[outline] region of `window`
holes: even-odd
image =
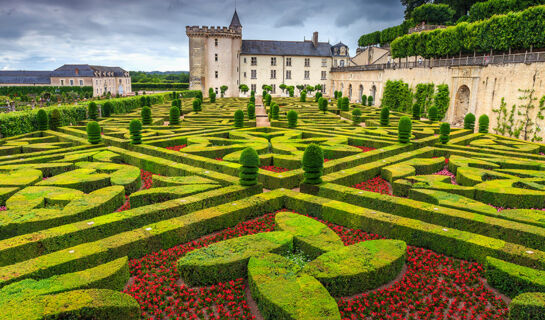
[[[310,79],[310,71],[305,71],[304,74],[304,79],[306,80]]]
[[[337,60],[334,60],[334,67],[337,67]]]
[[[95,83],[98,87],[98,80],[99,79],[95,80],[96,82]]]
[[[276,66],[277,61],[276,57],[271,57],[271,66]]]
[[[271,79],[276,79],[276,70],[271,70],[271,74],[269,75],[271,75]]]
[[[322,71],[321,74],[321,80],[326,80],[327,78],[327,71]]]
[[[218,71],[215,71],[215,78],[218,78]]]
[[[286,66],[290,66],[291,68],[292,62],[291,58],[286,58]]]
[[[215,56],[215,60],[217,63],[218,59],[218,55],[216,52]]]
[[[276,85],[274,84],[271,85],[272,89],[272,93],[275,94],[276,92]]]
[[[216,37],[215,41],[215,45],[217,48],[218,44],[218,40]]]
[[[339,63],[340,63],[340,67],[344,67],[344,60],[340,60]]]
[[[246,57],[244,57],[243,61],[246,65],[247,61]]]
[[[310,58],[305,58],[304,62],[304,66],[306,67],[310,67]]]
[[[79,81],[79,85],[82,86],[83,86],[83,80],[80,79]],[[121,83],[121,80],[120,81]]]
[[[243,74],[245,79],[247,77],[247,73],[245,72]]]
[[[322,59],[322,67],[327,67],[327,59]]]
[[[257,77],[257,70],[251,70],[251,79],[256,79]]]
[[[326,84],[322,84],[322,93],[325,93],[326,91]]]
[[[257,64],[257,57],[251,57],[251,64],[252,66],[256,66]]]
[[[251,91],[254,91],[255,93],[256,89],[256,84],[251,84]]]
[[[215,93],[218,94],[218,88],[216,86],[215,91]]]
[[[70,79],[70,86],[73,86],[74,84],[74,80],[72,79]]]
[[[60,81],[60,85],[63,86],[64,86],[64,81],[62,78]]]
[[[291,79],[291,70],[287,70],[286,73],[286,79]]]

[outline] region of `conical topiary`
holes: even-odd
[[[258,172],[260,164],[260,160],[258,154],[253,148],[249,147],[242,151],[240,157],[239,162],[241,166],[239,172],[240,184],[243,186],[251,186],[257,184]]]
[[[383,126],[388,126],[389,124],[389,109],[388,107],[384,107],[381,109],[380,120],[380,125]]]
[[[398,126],[398,141],[402,143],[408,143],[410,142],[412,127],[412,122],[410,118],[406,116],[404,116],[400,118]]]
[[[97,144],[101,142],[101,129],[99,125],[96,121],[89,121],[86,128],[88,139],[88,141],[92,144]]]
[[[412,111],[412,116],[413,120],[420,120],[420,105],[417,103],[416,102],[413,106]]]
[[[362,95],[361,99],[361,103],[364,107],[365,106],[367,105],[367,97],[366,95]]]
[[[210,96],[209,94],[210,99],[210,103],[215,103],[216,101],[216,94],[215,92],[211,92]]]
[[[433,106],[429,108],[428,113],[428,119],[433,122],[438,121],[438,111],[437,107]]]
[[[370,106],[373,106],[374,101],[373,96],[368,96],[368,104],[366,105]]]
[[[43,131],[48,130],[48,116],[45,110],[41,109],[39,111],[38,109],[37,116],[38,130]]]
[[[95,102],[90,102],[88,105],[88,111],[89,119],[96,121],[98,118],[98,108]]]
[[[242,110],[236,110],[234,114],[234,126],[237,128],[242,128],[244,124],[244,114]]]
[[[266,106],[270,106],[271,105],[271,101],[272,97],[271,95],[267,93],[265,96],[265,104]]]
[[[298,115],[297,111],[291,110],[287,113],[288,126],[289,128],[293,128],[297,127]]]
[[[342,98],[341,110],[347,112],[345,111],[349,111],[349,98],[347,97],[343,97],[345,98]]]
[[[353,124],[357,126],[358,125],[361,123],[361,115],[362,113],[360,109],[359,108],[355,108],[352,112],[352,116]]]
[[[273,103],[271,107],[271,116],[273,120],[278,120],[279,118],[279,107],[277,103]]]
[[[129,128],[130,134],[131,144],[141,144],[142,142],[142,134],[141,136],[142,125],[141,121],[137,119],[133,119],[130,123]]]
[[[248,119],[250,120],[254,120],[256,118],[255,111],[255,105],[250,103],[247,106],[247,111]]]
[[[342,104],[343,100],[342,98],[338,98],[337,101],[337,108],[339,111],[342,110]]]
[[[144,106],[142,109],[141,113],[142,121],[143,125],[150,125],[152,124],[151,109],[149,106]]]
[[[53,109],[50,114],[50,119],[49,126],[51,130],[56,130],[60,127],[62,126],[61,115],[60,111],[57,109]]]
[[[471,130],[471,132],[474,132],[475,128],[475,122],[476,118],[474,114],[470,113],[468,113],[464,118],[464,129]]]
[[[300,102],[306,102],[306,99],[307,93],[304,89],[301,93],[300,98]]]
[[[328,101],[327,99],[322,97],[319,102],[320,104],[319,106],[320,110],[324,112],[324,114],[327,112],[328,108]]]
[[[192,103],[193,111],[197,113],[200,111],[201,111],[201,106],[202,100],[198,99],[200,98],[195,98]]]
[[[203,100],[203,95],[202,91],[198,91],[196,95],[194,96],[197,98],[201,100],[202,102]]]
[[[176,106],[172,106],[169,113],[169,125],[179,125],[180,123],[180,111],[178,107]]]
[[[322,182],[323,167],[324,159],[322,148],[315,144],[310,144],[305,150],[303,155],[302,164],[304,172],[304,179],[303,183],[308,184],[316,185]]]
[[[111,114],[113,110],[113,106],[111,102],[108,101],[104,103],[102,107],[102,116],[105,117],[110,117]]]
[[[321,92],[317,92],[315,95],[315,102],[318,102],[321,97],[322,99],[322,94]]]
[[[479,118],[479,133],[488,133],[489,125],[489,117],[486,115],[481,115]]]
[[[450,136],[451,128],[449,123],[442,123],[440,127],[440,137],[439,139],[442,144],[446,144],[450,139]]]

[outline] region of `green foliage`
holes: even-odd
[[[13,86],[15,87],[8,86],[5,87],[0,87],[0,96],[21,97],[29,95],[43,96],[47,94],[51,96],[55,94],[66,94],[73,93],[77,94],[80,98],[87,97],[93,97],[93,86],[82,86],[84,87],[76,86]]]
[[[111,114],[113,109],[113,106],[111,102],[107,101],[102,106],[102,116],[108,118],[106,117],[110,117]]]
[[[193,111],[197,113],[202,110],[202,100],[199,98],[194,98],[192,102]]]
[[[254,148],[248,147],[242,151],[240,157],[239,162],[241,166],[239,172],[240,184],[243,186],[251,186],[257,184],[258,172],[260,164],[260,160],[258,155]]]
[[[294,89],[295,88],[291,87],[289,89],[289,97],[294,97]]]
[[[451,128],[449,123],[442,123],[440,127],[440,137],[439,139],[442,144],[446,144],[450,139],[450,136]]]
[[[438,121],[438,112],[437,107],[433,106],[429,108],[428,113],[428,119],[433,122]]]
[[[195,97],[199,99],[200,99],[201,103],[203,100],[203,96],[202,91],[198,91]]]
[[[43,131],[48,130],[48,117],[46,111],[42,109],[40,109],[37,114],[38,130]]]
[[[162,90],[160,91],[181,90],[187,90],[189,87],[189,83],[131,83],[131,87],[133,91],[155,91]]]
[[[323,168],[324,158],[323,152],[321,147],[316,144],[310,144],[305,150],[303,155],[302,164],[304,172],[304,179],[303,183],[308,184],[316,185],[322,183]]]
[[[431,105],[434,93],[434,89],[435,87],[433,83],[421,83],[416,85],[416,92],[414,95],[415,102],[414,104],[418,106],[419,116],[423,113],[425,114]]]
[[[412,122],[410,118],[406,116],[404,116],[400,118],[398,126],[398,141],[401,143],[409,143],[412,133]]]
[[[151,107],[152,105],[151,97],[149,95],[145,97],[146,101],[146,106],[147,106]]]
[[[98,114],[98,109],[97,104],[93,101],[88,104],[88,111],[89,119],[96,121],[98,118],[99,112]]]
[[[319,110],[324,112],[325,113],[327,112],[328,106],[328,100],[325,98],[321,97],[318,102]]]
[[[366,34],[361,36],[358,41],[358,45],[361,47],[370,46],[378,44],[385,44],[389,43],[398,37],[407,34],[409,29],[415,26],[415,24],[412,19],[408,19],[401,24],[397,26],[387,28],[381,31],[376,31],[372,33]]]
[[[300,98],[300,102],[306,102],[306,93],[307,95],[306,91],[302,91],[301,94]]]
[[[228,90],[228,86],[224,85],[223,85],[221,86],[220,87],[220,92],[222,99],[224,96],[226,91]]]
[[[345,98],[342,98],[341,106],[341,110],[344,111],[349,111],[349,98],[347,97],[343,97]]]
[[[450,97],[449,88],[447,84],[441,84],[437,86],[437,91],[434,97],[434,105],[437,107],[440,120],[441,119],[443,119],[447,113],[450,102]]]
[[[279,105],[277,103],[273,102],[271,106],[271,116],[273,120],[278,120],[279,118]]]
[[[413,104],[412,102],[413,98],[412,96],[412,92],[407,83],[406,83],[401,80],[396,81],[388,80],[386,83],[381,103],[383,107],[387,107],[392,110],[403,112],[409,112],[411,109]]]
[[[545,4],[544,0],[490,0],[482,2],[478,2],[472,5],[468,13],[468,21],[473,22],[480,20],[484,20],[489,18],[494,15],[498,15],[505,14],[511,12],[521,11],[527,8],[527,7]]]
[[[255,105],[251,103],[248,103],[247,107],[247,111],[248,119],[251,120],[255,119],[256,118],[255,111]]]
[[[295,128],[297,125],[298,118],[298,114],[295,110],[291,110],[287,113],[288,127],[291,128]]]
[[[382,107],[380,117],[380,125],[383,126],[388,126],[390,121],[389,116],[389,108],[387,107]]]
[[[141,111],[141,116],[143,125],[151,125],[152,123],[151,108],[148,106],[144,106]]]
[[[169,117],[169,125],[179,125],[180,123],[180,110],[177,106],[173,106],[170,108]]]
[[[241,84],[240,86],[239,84],[239,90],[243,93],[245,94],[246,93],[249,91],[249,87],[245,84]]]
[[[137,119],[132,119],[129,125],[129,127],[131,143],[132,144],[136,145],[137,144],[141,144],[142,142],[142,134],[141,136],[142,125],[141,121]],[[177,108],[173,107],[173,109],[177,110]]]
[[[209,96],[210,100],[210,103],[215,103],[216,101],[216,94],[217,93],[213,92],[212,93],[211,92]]]
[[[355,125],[359,125],[361,122],[361,117],[362,113],[360,109],[358,108],[354,108],[352,112],[352,116],[353,124]]]
[[[314,99],[315,97],[315,102],[318,102],[321,97],[322,97],[322,93],[318,91],[318,93],[317,91],[315,95]]]
[[[412,13],[412,18],[415,22],[419,23],[424,22],[428,24],[443,25],[450,24],[453,20],[455,13],[456,12],[446,4],[424,4],[414,9]]]
[[[367,105],[367,95],[363,94],[365,95],[362,95],[361,100],[362,105],[365,106]]]
[[[265,96],[265,104],[266,106],[270,106],[271,104],[272,97],[271,95],[267,93]]]
[[[381,33],[380,31],[376,31],[371,33],[362,35],[359,39],[357,44],[361,47],[369,46],[377,44],[379,44],[381,40]]]
[[[242,110],[236,110],[234,114],[234,126],[237,128],[242,128],[244,124],[244,114]]]
[[[417,103],[416,102],[413,106],[412,111],[412,116],[413,120],[420,120],[420,105]]]
[[[101,142],[101,129],[99,125],[96,121],[89,121],[87,125],[86,130],[89,143],[93,144],[97,144]]]
[[[468,113],[464,118],[464,129],[467,129],[472,131],[470,132],[474,132],[475,127],[475,123],[476,119],[475,115],[471,113]]]
[[[545,273],[544,271],[526,267],[498,259],[491,257],[486,257],[486,278],[489,284],[511,298],[513,298],[520,294],[528,292],[545,292]]]
[[[55,131],[60,127],[62,126],[61,115],[59,109],[53,109],[50,114],[50,118],[49,125],[50,129]]]
[[[367,105],[368,106],[373,106],[374,104],[374,100],[373,96],[368,96]]]
[[[137,90],[134,87],[135,83],[140,85],[149,84],[163,84],[168,85],[175,84],[179,84],[179,83],[188,85],[189,81],[189,72],[157,72],[129,71],[130,76],[133,87],[133,90]],[[154,89],[167,89],[160,87],[153,88]]]
[[[509,305],[509,320],[545,320],[545,293],[541,292],[533,292],[531,293],[525,293],[518,296],[513,299]]]
[[[479,133],[488,133],[489,129],[489,118],[488,116],[483,114],[479,118]]]
[[[337,108],[340,112],[342,109],[342,104],[343,100],[342,97],[339,97],[337,100]]]

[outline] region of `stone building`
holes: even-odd
[[[94,66],[85,64],[71,65],[66,64],[52,71],[0,71],[0,86],[93,86],[93,96],[101,96],[109,92],[113,95],[126,95],[132,92],[130,73],[119,67]]]
[[[317,32],[313,33],[312,40],[296,41],[242,40],[242,27],[236,9],[229,27],[186,26],[186,32],[189,42],[190,90],[202,90],[206,96],[210,87],[219,92],[222,85],[229,86],[226,95],[232,97],[241,95],[238,88],[240,84],[245,84],[259,95],[263,85],[270,85],[273,89],[272,95],[281,95],[280,85],[322,85],[322,90],[326,93],[329,86],[329,72],[332,67],[348,65],[350,60],[348,47],[341,43],[333,46],[326,42],[319,42]]]

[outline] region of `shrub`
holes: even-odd
[[[472,131],[473,133],[475,129],[475,122],[476,118],[474,114],[470,113],[468,113],[464,118],[464,129],[467,129]]]
[[[203,101],[203,96],[202,91],[198,91],[195,97],[199,99],[201,100],[199,101]]]
[[[255,105],[250,103],[248,103],[247,107],[247,111],[248,119],[251,120],[255,119],[256,118],[255,113]]]
[[[328,100],[325,98],[321,97],[318,102],[319,110],[324,112],[325,113],[327,112],[328,104]]]
[[[50,114],[50,119],[49,126],[51,130],[56,130],[60,127],[62,126],[61,118],[61,114],[59,110],[57,109],[53,109]]]
[[[98,108],[96,103],[94,102],[90,102],[88,105],[88,111],[89,119],[96,121],[98,118]]]
[[[287,114],[288,123],[288,127],[291,128],[295,128],[297,125],[298,118],[298,114],[296,111],[292,110],[290,110]]]
[[[301,93],[300,100],[300,102],[306,102],[306,93],[307,95],[306,91],[303,90]]]
[[[340,98],[337,99],[337,108],[340,112],[342,109],[342,104],[343,100],[341,96]]]
[[[409,112],[412,107],[413,103],[412,92],[407,83],[406,83],[401,80],[396,81],[388,80],[385,85],[384,91],[381,104],[389,108],[389,109],[404,112]]]
[[[489,127],[489,117],[486,115],[481,115],[479,118],[479,133],[488,133]]]
[[[438,121],[438,111],[436,107],[434,106],[433,106],[429,108],[428,112],[428,116],[429,120],[433,122]]]
[[[131,144],[141,144],[142,142],[142,134],[141,136],[142,125],[141,121],[137,119],[133,119],[130,123],[129,128],[130,134]],[[178,109],[173,107],[173,109]]]
[[[224,97],[225,93],[228,89],[228,86],[224,85],[223,84],[220,88],[220,93],[222,98]]]
[[[272,99],[271,95],[267,93],[265,96],[265,104],[266,106],[270,106],[271,105],[271,101]]]
[[[289,88],[289,97],[294,97],[294,88]]]
[[[150,96],[146,96],[146,106],[147,106],[151,107],[152,105],[151,99]]]
[[[355,125],[359,125],[361,122],[361,115],[362,113],[360,109],[359,108],[355,108],[352,112],[352,116],[353,124]]]
[[[315,97],[315,102],[318,102],[321,97],[322,97],[322,93],[320,92],[316,92],[315,96],[314,99]]]
[[[177,106],[173,106],[170,108],[169,119],[169,125],[179,125],[180,123],[180,110]]]
[[[449,141],[450,137],[451,128],[449,123],[442,123],[440,127],[440,137],[439,139],[442,144],[446,144]]]
[[[401,143],[408,143],[410,142],[412,127],[412,123],[410,118],[406,116],[404,116],[400,118],[400,119],[398,127],[398,141]]]
[[[88,139],[88,141],[92,144],[97,144],[101,142],[101,129],[99,125],[96,121],[89,121],[86,128]]]
[[[303,183],[308,184],[316,185],[322,182],[323,167],[324,159],[323,152],[320,146],[314,144],[310,144],[305,150],[303,155],[302,164],[304,172],[304,179]]]
[[[202,100],[198,98],[194,98],[196,99],[193,99],[192,105],[193,107],[193,111],[197,113],[201,110],[201,102]]]
[[[368,96],[368,101],[367,105],[369,106],[373,106],[374,104],[374,100],[373,96]]]
[[[216,94],[217,93],[213,92],[209,95],[210,101],[210,103],[215,103],[216,101]]]
[[[434,97],[434,104],[438,109],[439,118],[442,119],[444,118],[447,112],[450,102],[450,97],[449,88],[447,84],[442,84],[437,86],[437,91]]]
[[[413,120],[420,120],[420,105],[417,103],[416,102],[413,106],[412,110],[412,114]]]
[[[147,101],[145,96],[141,96],[139,100],[140,100],[140,105],[141,107],[146,106]]]
[[[348,97],[344,97],[343,99],[342,97],[341,110],[344,111],[349,111],[349,99]]]
[[[367,95],[362,95],[361,100],[362,105],[365,106],[367,105]]]
[[[423,4],[413,10],[412,15],[413,20],[417,23],[424,22],[430,24],[441,25],[445,25],[451,23],[455,14],[455,10],[451,9],[449,5],[445,4]]]
[[[141,116],[143,125],[150,125],[152,124],[151,109],[149,106],[144,106],[141,111]]]
[[[45,110],[41,109],[39,109],[37,114],[38,130],[43,131],[48,130],[48,116]]]
[[[509,305],[509,320],[545,320],[545,293],[541,292],[533,292],[529,293],[524,293],[514,298]]]
[[[258,154],[253,148],[249,147],[242,151],[240,157],[239,162],[241,166],[239,172],[240,184],[243,186],[251,186],[257,184],[258,172],[260,164],[260,160]]]
[[[389,124],[389,108],[387,107],[382,107],[380,117],[380,125],[383,126],[388,126]]]
[[[244,114],[242,110],[236,110],[234,114],[234,126],[237,128],[242,128],[244,124]]]
[[[113,106],[111,102],[107,101],[102,106],[102,116],[105,117],[110,117],[113,109]]]
[[[273,120],[278,120],[279,118],[279,105],[276,103],[272,103],[271,110],[271,116]]]

